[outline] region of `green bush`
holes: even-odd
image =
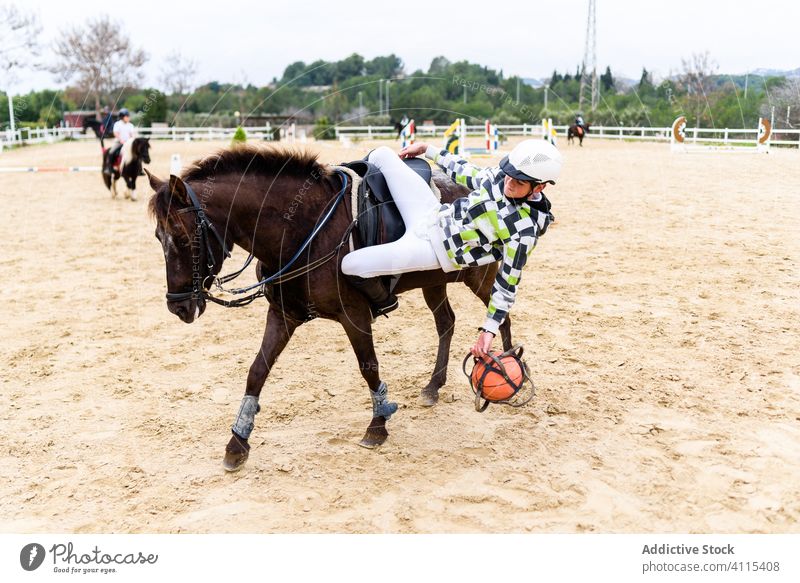
[[[238,126],[233,136],[232,141],[232,145],[240,144],[244,144],[247,140],[247,136],[245,131],[242,126]]]

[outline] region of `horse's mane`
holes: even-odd
[[[211,177],[227,174],[255,174],[268,177],[277,175],[305,180],[314,177],[321,180],[332,173],[318,161],[318,154],[311,152],[271,146],[241,145],[220,150],[193,162],[191,166],[182,172],[181,177],[185,182],[201,182]],[[163,222],[174,205],[167,181],[165,185],[154,194],[149,203],[150,214],[158,221]]]
[[[241,145],[218,151],[195,162],[183,172],[181,177],[186,181],[203,181],[211,176],[230,173],[254,173],[266,176],[285,175],[306,180],[312,173],[318,176],[325,175],[329,173],[317,159],[318,155],[311,152],[274,147],[250,145]]]

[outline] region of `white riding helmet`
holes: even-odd
[[[563,161],[561,154],[550,142],[543,140],[530,139],[522,142],[518,145],[505,157],[500,161],[500,168],[507,175],[516,179],[530,182],[555,184],[559,176]]]

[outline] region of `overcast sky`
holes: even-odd
[[[549,76],[554,69],[573,72],[583,56],[588,0],[527,0],[523,2],[482,1],[361,3],[350,0],[329,1],[319,0],[243,0],[208,2],[170,2],[163,0],[68,0],[61,2],[26,0],[24,5],[38,14],[43,26],[42,40],[45,47],[67,26],[78,25],[94,15],[109,14],[150,56],[141,85],[156,85],[163,60],[174,49],[198,61],[197,84],[212,80],[264,84],[279,76],[291,61],[337,60],[356,52],[367,58],[395,53],[405,62],[407,72],[426,68],[435,56],[483,64],[511,75],[539,78]],[[615,75],[638,79],[643,65],[660,76],[679,70],[682,57],[708,50],[722,73],[743,73],[756,68],[794,69],[800,67],[798,32],[800,0],[760,0],[756,2],[715,2],[699,0],[671,0],[664,2],[597,0],[597,57],[599,70],[610,64]],[[14,92],[60,86],[50,73],[18,70]]]

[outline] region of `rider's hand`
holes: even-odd
[[[477,340],[470,350],[470,353],[474,356],[481,358],[485,357],[490,352],[492,343],[495,336],[491,332],[485,331],[481,331]]]
[[[424,143],[416,143],[408,146],[402,149],[399,154],[400,158],[404,158],[417,157],[424,154],[427,149],[428,145]]]

